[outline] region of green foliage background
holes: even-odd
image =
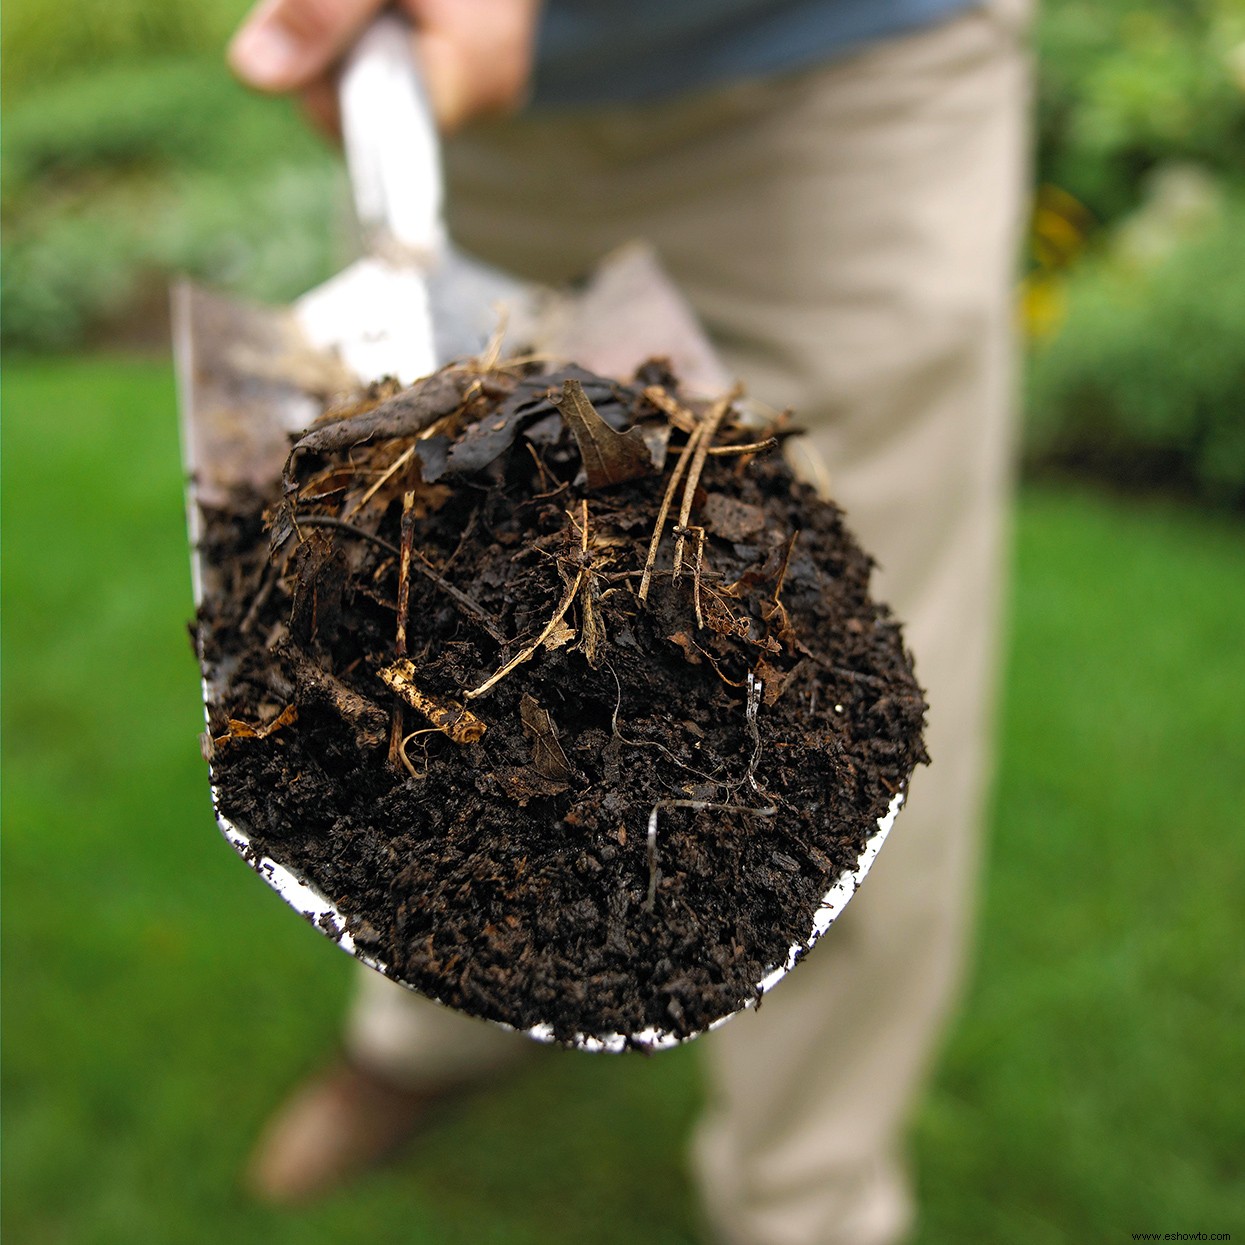
[[[1245,252],[1241,243],[1245,209],[1245,5],[1239,0],[1047,0],[1036,30],[1039,56],[1038,180],[1059,186],[1080,200],[1094,217],[1084,251],[1047,274],[1065,307],[1057,331],[1032,343],[1027,379],[1028,446],[1031,460],[1074,465],[1127,482],[1173,484],[1213,504],[1245,506]]]

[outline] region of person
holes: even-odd
[[[933,765],[913,776],[908,804],[867,882],[822,946],[757,1010],[698,1040],[709,1097],[694,1138],[692,1167],[715,1239],[740,1245],[889,1245],[908,1233],[914,1214],[904,1156],[904,1129],[962,977],[988,768],[991,693],[1011,477],[1014,261],[1026,204],[1030,82],[1023,0],[547,0],[403,0],[445,144],[450,232],[469,252],[523,277],[557,285],[631,238],[647,238],[702,319],[728,369],[769,405],[794,408],[809,435],[795,447],[796,466],[826,485],[879,567],[874,590],[900,617],[930,704],[927,739]],[[345,1035],[346,1059],[297,1092],[270,1125],[250,1169],[255,1188],[272,1201],[299,1201],[351,1177],[417,1126],[430,1101],[506,1069],[527,1040],[443,1010],[366,972]],[[383,0],[264,0],[236,34],[229,57],[240,78],[265,91],[301,93],[311,113],[331,124],[333,66]]]

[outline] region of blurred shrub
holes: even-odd
[[[170,277],[180,273],[263,301],[286,302],[328,277],[343,264],[345,196],[341,174],[330,164],[277,167],[239,182],[206,173],[184,177],[158,191],[115,189],[89,211],[55,212],[36,229],[6,232],[0,274],[4,312],[1,335],[5,348],[32,351],[75,348],[93,331],[128,320],[138,306],[161,300]]]
[[[1112,245],[1080,265],[1065,283],[1066,317],[1058,334],[1033,348],[1028,375],[1028,447],[1031,460],[1072,465],[1132,483],[1182,485],[1219,504],[1245,506],[1245,204],[1245,195],[1238,193],[1219,210],[1203,212],[1170,227],[1161,245],[1152,214],[1139,214],[1119,230]]]
[[[1042,0],[1036,30],[1038,61],[1038,169],[1043,188],[1036,211],[1033,263],[1021,293],[1031,344],[1027,376],[1027,445],[1030,462],[1059,462],[1124,482],[1177,485],[1220,503],[1245,506],[1245,243],[1245,5],[1241,0]]]
[[[330,274],[341,262],[344,188],[337,158],[308,130],[289,104],[256,98],[231,81],[215,55],[208,59],[162,60],[77,74],[32,93],[6,111],[3,157],[2,339],[6,348],[63,349],[79,344],[91,329],[121,319],[171,273],[181,272],[261,298],[286,300]]]
[[[1043,0],[1036,29],[1039,58],[1039,116],[1038,161],[1041,180],[1062,186],[1087,205],[1101,221],[1110,221],[1137,204],[1141,175],[1154,166],[1175,160],[1191,160],[1229,177],[1245,177],[1245,3],[1231,0]]]
[[[73,72],[120,62],[138,63],[148,58],[193,53],[219,52],[238,19],[250,6],[247,0],[196,0],[192,3],[163,0],[27,0],[6,0],[0,11],[0,34],[4,50],[4,94],[6,106],[28,93]]]
[[[89,177],[92,188],[98,188],[100,178],[144,170],[151,172],[193,168],[246,173],[277,157],[287,160],[325,160],[328,150],[309,131],[288,103],[258,99],[231,80],[216,57],[150,60],[140,65],[112,65],[59,80],[5,109],[3,162],[6,209],[28,212],[41,205],[40,194],[62,197],[73,190],[75,178]]]

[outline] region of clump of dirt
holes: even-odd
[[[652,362],[628,386],[572,368],[550,373],[527,366],[448,368],[404,392],[384,385],[325,417],[296,443],[273,490],[206,513],[203,555],[223,576],[200,610],[196,639],[210,690],[210,759],[219,812],[249,833],[253,848],[306,877],[336,904],[361,951],[380,960],[392,976],[462,1011],[523,1028],[545,1024],[559,1041],[654,1030],[687,1037],[758,997],[758,982],[810,938],[821,898],[856,859],[921,760],[924,703],[894,619],[868,596],[871,563],[844,528],[841,513],[794,480],[780,453],[786,420],[759,429],[733,394],[712,405],[685,401],[667,368]]]

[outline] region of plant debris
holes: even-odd
[[[198,614],[197,644],[208,683],[212,774],[220,813],[247,832],[254,855],[271,857],[313,883],[337,906],[358,946],[396,978],[458,1009],[523,1028],[544,1025],[561,1041],[655,1030],[688,1037],[758,997],[758,982],[810,940],[821,897],[849,870],[919,761],[925,704],[894,620],[868,596],[871,563],[844,529],[840,512],[794,480],[777,449],[789,426],[757,427],[731,392],[712,405],[686,400],[665,363],[652,361],[627,385],[584,371],[492,362],[448,368],[402,392],[385,383],[334,409],[297,441],[268,496],[238,495],[229,506],[205,511],[204,559],[218,572]]]

